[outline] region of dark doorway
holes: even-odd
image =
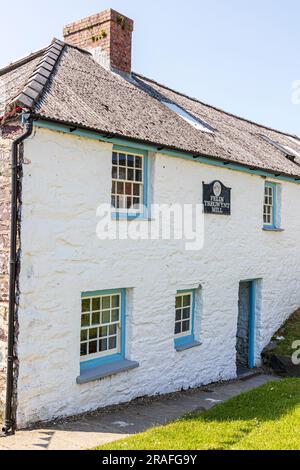
[[[255,281],[246,281],[240,283],[239,292],[238,316],[237,335],[236,350],[237,348],[237,363],[238,375],[254,367],[254,353],[255,331]]]

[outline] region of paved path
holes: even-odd
[[[265,375],[260,375],[244,381],[240,380],[223,384],[209,386],[205,388],[180,393],[154,400],[153,402],[135,402],[110,412],[101,412],[89,415],[76,420],[72,420],[39,429],[17,432],[15,436],[5,437],[0,437],[0,450],[80,450],[89,449],[99,445],[121,439],[142,431],[154,425],[160,425],[181,417],[191,411],[208,409],[219,403],[227,400],[245,391],[253,389],[272,380],[279,380],[271,376]]]

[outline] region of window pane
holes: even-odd
[[[85,343],[86,344],[81,344],[81,356],[86,356],[87,354],[87,344]]]
[[[81,341],[87,341],[88,339],[88,330],[82,330],[81,333]]]
[[[90,341],[92,339],[97,339],[98,335],[98,329],[96,328],[92,329],[90,329],[89,332],[89,337]]]
[[[132,194],[132,184],[130,183],[126,183],[125,186],[125,194],[131,196]]]
[[[183,309],[183,319],[189,319],[190,317],[190,308],[187,308]]]
[[[132,155],[128,155],[127,158],[127,163],[128,167],[132,168],[134,167],[135,157]]]
[[[188,321],[184,321],[182,324],[182,328],[183,332],[185,332],[189,331],[190,327],[190,322]]]
[[[140,157],[136,156],[135,159],[135,164],[136,168],[140,168],[141,170],[142,166],[142,161],[143,161],[142,157]]]
[[[120,167],[119,170],[119,179],[126,180],[126,168]]]
[[[103,297],[102,300],[102,309],[109,309],[110,307],[110,298],[108,295],[107,297]]]
[[[178,296],[177,298],[176,296],[176,308],[181,308],[182,306],[182,296]]]
[[[113,152],[112,161],[114,165],[117,165],[118,163],[118,154],[115,152]]]
[[[83,316],[82,314],[81,325],[83,327],[91,326],[90,325],[90,315],[88,314],[84,314]]]
[[[112,298],[112,308],[116,308],[119,307],[120,303],[120,296],[118,295],[114,295]]]
[[[132,199],[131,197],[127,197],[126,208],[129,209],[132,207]]]
[[[92,341],[94,342],[90,342],[89,345],[89,354],[96,354],[98,352],[97,349],[97,341]]]
[[[109,335],[112,336],[116,335],[117,333],[117,325],[111,325],[109,328]]]
[[[89,312],[90,310],[90,299],[86,299],[82,300],[82,310],[83,314],[85,312]]]
[[[97,325],[100,324],[100,312],[95,312],[97,313],[93,313],[92,316],[92,323],[93,325]]]
[[[136,196],[140,196],[140,190],[141,186],[138,184],[133,184],[133,195]]]
[[[117,345],[117,337],[111,337],[113,338],[109,338],[109,347],[110,351],[112,349],[116,349]]]
[[[135,181],[142,182],[142,171],[140,170],[136,170],[135,175]]]
[[[175,335],[180,334],[181,332],[181,323],[176,323],[175,326]]]
[[[107,351],[108,347],[108,344],[107,339],[103,339],[99,341],[99,352],[103,352]]]
[[[191,296],[189,295],[187,295],[183,297],[183,305],[184,307],[192,305],[191,304]]]
[[[102,338],[107,337],[108,333],[108,327],[101,327],[99,330],[99,337]]]
[[[112,310],[112,322],[116,322],[119,321],[119,309],[115,309],[117,310]]]
[[[121,154],[120,152],[119,157],[119,164],[120,166],[124,166],[125,168],[126,164],[126,156],[125,154]]]
[[[99,311],[101,308],[101,303],[100,298],[97,298],[92,300],[92,310],[95,311]]]
[[[128,170],[127,174],[128,172],[127,179],[130,181],[134,181],[134,170],[130,169],[128,169]]]
[[[117,194],[122,195],[124,194],[124,183],[120,182],[118,182],[117,185]]]
[[[118,171],[117,167],[113,167],[112,172],[112,177],[113,179],[117,179],[118,177]]]
[[[110,313],[109,311],[107,312],[103,312],[102,317],[102,323],[105,324],[111,323],[110,322]]]
[[[176,313],[176,321],[180,321],[182,318],[182,312],[181,310],[177,310]]]
[[[123,197],[119,196],[117,200],[118,200],[118,208],[123,209],[125,208],[126,204],[125,204],[126,202],[125,197],[121,196]]]

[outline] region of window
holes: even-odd
[[[195,341],[194,333],[194,329],[195,301],[195,291],[179,291],[176,296],[175,315],[175,347],[185,345],[183,344],[192,343]]]
[[[198,130],[209,133],[213,133],[214,129],[205,122],[204,121],[194,117],[183,109],[177,105],[173,103],[165,101],[161,101],[164,105],[174,112],[180,117],[187,122],[192,126]]]
[[[268,143],[285,154],[287,158],[291,159],[293,162],[296,158],[300,158],[300,141],[294,138],[289,136],[284,136],[297,148],[293,148],[288,145],[277,142],[264,135],[260,136]]]
[[[80,347],[81,362],[89,361],[97,359],[107,359],[116,355],[117,359],[124,355],[124,340],[125,318],[125,290],[119,291],[108,291],[82,294],[81,323],[81,349]]]
[[[145,215],[145,209],[147,206],[147,167],[148,161],[147,152],[128,149],[121,147],[115,146],[113,150],[112,159],[112,197],[111,201],[115,215],[138,216]]]
[[[264,227],[267,228],[276,228],[277,224],[276,217],[276,184],[274,183],[266,182],[265,184],[264,207],[264,212],[263,216],[264,220]]]

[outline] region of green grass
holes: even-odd
[[[294,313],[290,318],[283,326],[274,337],[275,340],[277,336],[278,337],[284,337],[285,339],[279,343],[274,351],[271,351],[276,354],[286,356],[291,356],[296,351],[292,347],[293,343],[300,340],[300,309]]]
[[[153,428],[145,432],[120,441],[97,448],[96,450],[244,450],[300,450],[300,379],[287,379],[280,382],[269,383],[255,390],[243,394],[215,407],[207,412],[188,415],[182,419],[161,427]]]

